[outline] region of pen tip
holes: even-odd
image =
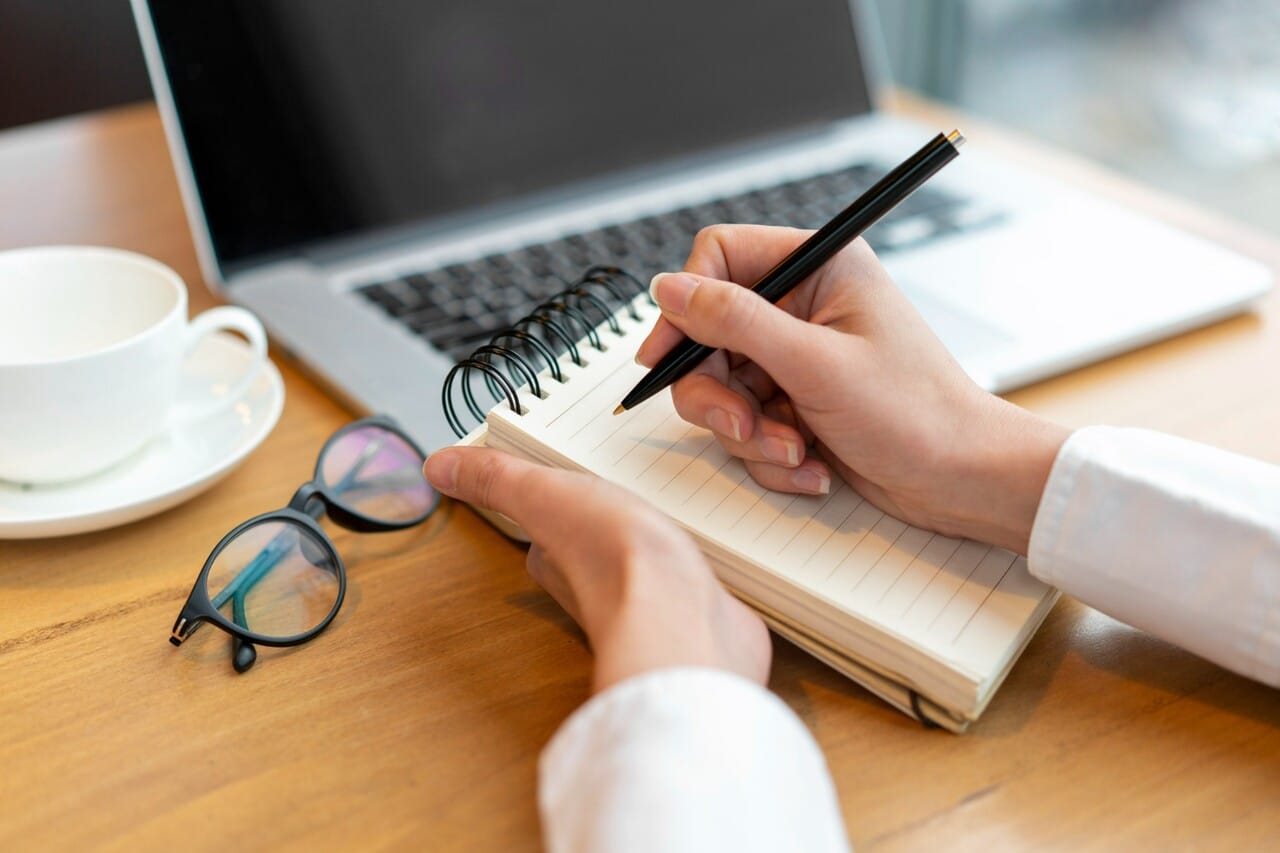
[[[617,415],[621,414],[626,411],[625,407],[620,404],[613,410],[613,415]]]

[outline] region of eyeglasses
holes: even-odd
[[[210,553],[173,627],[170,642],[177,647],[206,621],[231,634],[233,668],[243,674],[256,660],[255,644],[280,647],[302,644],[319,634],[335,618],[346,591],[346,570],[330,538],[316,522],[327,513],[336,524],[357,532],[395,531],[419,524],[435,510],[440,498],[421,474],[426,456],[389,416],[376,416],[351,423],[331,436],[320,451],[313,480],[299,487],[285,508],[256,516],[232,529]]]

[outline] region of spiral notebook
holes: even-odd
[[[615,405],[646,371],[632,361],[637,347],[659,314],[644,295],[629,296],[619,276],[597,275],[583,280],[453,369],[444,389],[445,406],[456,431],[464,431],[461,405],[482,423],[463,438],[465,445],[482,443],[551,466],[593,473],[628,489],[658,507],[694,537],[723,583],[779,633],[909,715],[959,733],[980,715],[1057,598],[1057,592],[1029,575],[1024,558],[1000,548],[920,530],[881,512],[838,479],[825,497],[796,496],[764,490],[707,432],[680,419],[667,392],[622,415],[612,415]],[[481,400],[499,400],[486,412]]]

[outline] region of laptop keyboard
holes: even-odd
[[[697,230],[721,222],[791,225],[813,228],[821,226],[881,177],[884,171],[868,164],[857,164],[844,169],[749,192],[442,268],[413,273],[360,286],[356,292],[432,346],[459,359],[497,332],[520,320],[541,302],[565,288],[587,268],[597,264],[617,265],[645,282],[657,272],[682,268]],[[944,235],[984,227],[999,220],[999,213],[983,211],[962,197],[926,186],[916,191],[864,234],[879,255],[902,250]]]

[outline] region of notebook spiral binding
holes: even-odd
[[[652,304],[647,288],[635,276],[620,267],[597,265],[589,268],[576,279],[508,328],[500,331],[449,370],[443,385],[442,404],[449,426],[460,439],[469,433],[459,414],[455,397],[460,396],[467,410],[478,424],[484,420],[485,412],[476,397],[472,381],[474,373],[479,372],[495,404],[506,401],[514,412],[521,412],[517,389],[525,385],[538,397],[545,397],[539,376],[545,368],[557,383],[565,382],[556,349],[561,348],[577,366],[585,365],[579,345],[584,342],[598,351],[605,350],[599,328],[603,324],[615,335],[623,335],[615,313],[625,307],[633,321],[641,319],[634,305],[634,297],[644,294]],[[588,312],[600,315],[594,322]]]

